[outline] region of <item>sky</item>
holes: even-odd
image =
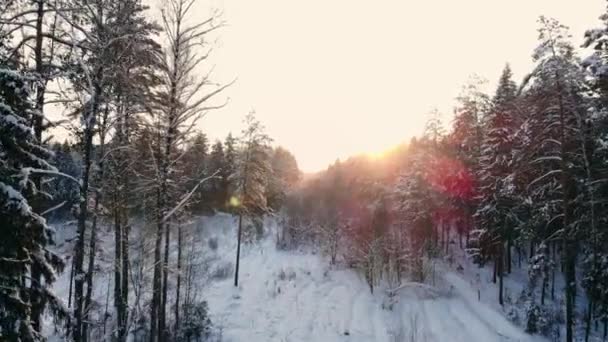
[[[223,95],[229,99],[228,105],[207,115],[198,125],[211,139],[222,139],[230,132],[238,136],[243,126],[242,120],[250,110],[254,110],[277,146],[282,146],[293,152],[303,172],[315,172],[325,168],[336,160],[363,153],[379,153],[422,133],[427,114],[435,107],[442,113],[445,125],[450,125],[455,98],[472,73],[488,80],[487,90],[491,93],[505,64],[510,63],[517,81],[532,68],[531,54],[537,39],[537,20],[540,15],[552,16],[571,28],[574,44],[580,45],[585,30],[600,26],[599,15],[606,9],[604,0],[346,0],[199,0],[191,18],[193,22],[206,19],[213,9],[221,10],[226,26],[217,32],[208,68],[213,68],[212,79],[220,84],[238,79]],[[156,9],[162,0],[149,0]]]
[[[605,9],[604,0],[460,0],[456,1],[438,0],[413,1],[403,0],[252,0],[200,0],[194,16],[204,19],[212,7],[221,10],[227,26],[221,29],[212,59],[215,80],[224,83],[238,77],[237,82],[225,92],[230,101],[226,108],[210,113],[199,125],[212,139],[223,138],[229,131],[239,135],[244,115],[253,108],[275,143],[289,149],[296,157],[302,170],[309,172],[321,170],[337,159],[361,153],[377,153],[421,134],[429,111],[436,107],[442,112],[446,125],[451,122],[454,99],[471,74],[476,74],[488,80],[488,90],[492,91],[505,63],[509,62],[518,81],[532,66],[531,53],[536,44],[538,15],[554,17],[570,27],[574,43],[580,45],[584,31],[600,25],[598,17]]]

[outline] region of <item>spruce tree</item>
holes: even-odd
[[[584,114],[584,102],[581,97],[584,83],[583,75],[569,38],[567,28],[555,20],[540,17],[539,44],[533,55],[536,66],[524,87],[526,103],[530,104],[530,116],[526,123],[528,135],[525,139],[528,147],[527,159],[531,175],[528,187],[530,193],[532,216],[536,220],[534,232],[537,242],[561,239],[564,266],[566,313],[566,341],[571,342],[574,337],[574,314],[576,291],[576,266],[578,243],[581,231],[583,215],[576,215],[578,197],[581,193],[579,180],[582,175],[584,163],[582,159],[584,155],[580,121]]]
[[[63,261],[47,248],[52,242],[52,230],[48,227],[44,218],[33,210],[27,199],[37,196],[39,190],[30,175],[34,173],[52,173],[57,170],[48,163],[51,154],[36,138],[34,130],[29,125],[35,113],[29,95],[32,80],[15,71],[3,66],[0,70],[0,216],[2,220],[0,227],[0,235],[3,239],[0,243],[0,339],[8,341],[36,341],[43,340],[39,327],[32,316],[33,298],[38,298],[39,303],[46,303],[51,312],[57,317],[64,317],[66,312],[61,303],[48,288],[56,279],[56,272],[63,270]],[[35,279],[29,277],[32,268],[38,268],[41,272],[41,283],[35,283]]]
[[[484,119],[484,135],[479,163],[479,206],[476,214],[479,218],[481,231],[485,240],[484,244],[495,261],[495,271],[500,280],[498,300],[501,305],[503,304],[503,279],[505,259],[505,243],[509,249],[514,238],[513,226],[517,223],[513,209],[515,205],[515,190],[513,170],[514,165],[512,156],[514,132],[516,127],[513,115],[514,111],[510,109],[515,99],[514,85],[511,79],[510,70],[507,66],[503,72],[494,100],[494,106],[486,115]]]

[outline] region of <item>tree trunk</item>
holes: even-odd
[[[521,244],[518,244],[517,248],[518,260],[518,268],[520,268],[521,270],[522,264],[522,251]]]
[[[128,157],[125,153],[123,147],[128,146],[128,112],[127,108],[129,101],[129,96],[124,94],[120,88],[117,99],[118,112],[116,122],[116,138],[118,147],[115,151],[114,174],[113,190],[114,194],[113,198],[115,229],[115,294],[114,303],[117,315],[117,338],[118,342],[122,342],[126,341],[128,330],[128,294],[129,266],[128,239],[129,233],[128,214],[128,209],[130,194],[129,180],[130,174],[126,166],[128,163]]]
[[[109,301],[110,293],[111,279],[112,278],[108,277],[107,287],[106,294],[106,298],[104,314],[103,319],[103,335],[105,338],[106,334],[106,328],[107,320],[109,316]]]
[[[43,56],[42,52],[43,46],[43,35],[42,28],[44,13],[44,1],[37,0],[36,34],[35,49],[34,49],[36,68],[36,72],[41,79],[36,83],[36,103],[35,107],[38,112],[34,115],[33,126],[37,142],[42,143],[43,119],[44,100],[46,88],[46,81],[42,79],[43,71]],[[41,316],[45,305],[43,296],[38,295],[42,289],[42,273],[40,268],[37,263],[33,263],[31,273],[31,285],[32,289],[31,294],[31,316],[32,326],[35,331],[41,332]],[[41,189],[42,184],[40,176],[36,175],[33,178],[36,188]],[[38,195],[32,204],[35,205],[35,209],[39,210],[42,204]]]
[[[157,228],[154,253],[154,265],[153,288],[153,293],[150,318],[151,319],[150,338],[150,342],[156,342],[158,339],[158,330],[159,316],[162,273],[162,263],[161,256],[162,240],[164,233],[164,227],[161,209],[164,205],[162,203],[162,197],[160,187],[157,190],[157,214]]]
[[[179,317],[180,309],[180,301],[181,279],[182,257],[182,227],[180,223],[178,223],[178,254],[177,259],[176,288],[175,311],[175,333],[178,334],[180,327],[180,315]]]
[[[532,240],[531,239],[530,244],[529,256],[528,259],[529,259],[533,258],[534,254],[534,241]]]
[[[121,271],[122,263],[122,256],[121,239],[123,226],[120,221],[119,206],[118,202],[119,194],[115,192],[114,197],[115,208],[114,209],[114,226],[115,230],[114,234],[115,240],[114,274],[114,304],[116,312],[117,330],[117,335],[121,337],[122,333],[123,312],[122,309],[122,269]]]
[[[92,153],[95,119],[98,106],[96,98],[98,96],[94,94],[92,98],[93,103],[88,106],[85,105],[85,118],[86,126],[84,132],[83,170],[80,189],[80,211],[78,219],[78,231],[73,263],[74,263],[74,302],[75,306],[74,311],[75,324],[73,328],[73,336],[74,342],[86,341],[86,337],[82,335],[83,313],[83,303],[84,281],[85,274],[83,268],[85,248],[85,240],[86,224],[88,216],[88,201],[89,181],[92,157]],[[96,94],[100,94],[100,89],[96,85]],[[98,73],[102,72],[101,68]]]
[[[560,183],[562,192],[563,228],[563,233],[565,277],[566,313],[566,342],[572,342],[574,338],[574,312],[576,283],[575,282],[575,261],[576,257],[573,244],[576,242],[571,241],[570,232],[570,194],[571,190],[570,185],[570,176],[568,168],[568,154],[566,148],[566,113],[564,107],[560,73],[556,71],[556,76],[558,91],[558,98],[560,121],[560,167],[561,171],[560,176]]]
[[[130,229],[128,224],[123,224],[122,230],[121,249],[122,247],[121,258],[122,258],[121,277],[122,282],[121,287],[122,292],[121,295],[120,302],[122,314],[122,320],[119,326],[119,342],[123,342],[127,340],[128,326],[128,318],[129,314],[128,309],[128,290],[129,268],[129,248],[128,237]]]
[[[96,189],[96,195],[94,207],[89,245],[88,266],[86,276],[86,295],[84,303],[83,318],[82,330],[83,340],[88,340],[88,327],[89,315],[91,306],[93,289],[93,281],[95,257],[96,245],[97,214],[101,193]]]
[[[92,216],[91,232],[90,236],[88,265],[86,277],[86,293],[83,316],[82,334],[84,340],[88,340],[88,324],[93,292],[93,280],[96,249],[96,235],[99,209],[102,199],[102,193],[101,188],[104,178],[104,160],[106,127],[108,116],[108,109],[107,106],[102,116],[102,120],[99,131],[99,151],[97,154],[97,172],[95,177],[94,186],[95,191],[94,206]]]
[[[495,285],[497,282],[498,264],[498,260],[499,258],[495,253],[494,257],[493,274],[492,281]]]
[[[555,266],[553,266],[552,268],[552,272],[551,289],[551,300],[555,300],[555,274],[556,274],[555,270]]]
[[[160,334],[159,341],[168,341],[168,334],[166,322],[166,315],[167,317],[166,308],[167,302],[168,284],[169,256],[170,234],[170,230],[171,228],[169,224],[167,224],[165,230],[164,252],[162,289],[161,308],[160,307],[159,334]]]
[[[548,280],[547,277],[543,276],[541,287],[541,305],[544,305],[545,303],[546,292],[547,284]]]
[[[501,242],[499,246],[499,255],[497,258],[497,271],[499,279],[499,303],[501,306],[504,305],[503,293],[504,291],[504,246],[502,242]]]
[[[235,271],[234,286],[238,288],[239,263],[240,265],[240,250],[242,231],[242,213],[239,213],[238,233],[237,234],[237,245],[236,264]]]
[[[574,337],[574,314],[576,277],[575,276],[575,260],[572,243],[566,238],[564,242],[565,246],[565,280],[566,284],[565,288],[566,296],[566,342],[572,342]]]
[[[512,255],[511,251],[512,247],[511,238],[507,239],[507,243],[506,260],[507,270],[506,270],[508,274],[511,274],[512,270]]]
[[[70,281],[69,285],[68,304],[68,309],[70,309],[72,305],[72,292],[74,276],[74,263],[72,262],[70,269]],[[71,326],[71,315],[68,315],[66,325],[66,331],[67,329],[66,336],[67,334],[68,336],[71,331],[72,327]]]
[[[590,333],[592,321],[593,304],[593,300],[591,298],[588,303],[588,310],[586,318],[585,337],[585,342],[588,342],[589,340]]]

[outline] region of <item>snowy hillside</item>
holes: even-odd
[[[214,216],[196,218],[188,228],[197,240],[196,253],[208,271],[197,274],[196,290],[209,305],[210,315],[218,339],[226,342],[249,341],[412,341],[422,342],[443,341],[544,341],[537,337],[532,337],[511,323],[495,308],[478,301],[477,291],[463,275],[445,265],[436,265],[435,285],[408,283],[396,290],[395,298],[389,298],[386,287],[379,287],[372,296],[364,279],[353,270],[338,266],[330,269],[327,258],[311,251],[281,251],[276,249],[274,235],[276,224],[273,220],[267,220],[265,237],[260,242],[244,244],[242,252],[239,288],[233,286],[233,269],[235,254],[236,219],[230,215],[218,214]],[[100,266],[96,275],[96,283],[104,285],[95,289],[95,301],[102,312],[113,290],[109,279],[111,272],[112,240],[104,233],[100,238]],[[62,225],[58,232],[59,241],[69,241],[59,244],[60,251],[68,256],[71,248],[70,231],[74,228]],[[67,301],[70,271],[66,271],[56,284],[55,291]],[[54,341],[62,341],[63,337],[57,334]]]
[[[386,290],[379,289],[373,296],[364,280],[351,269],[329,269],[327,260],[321,256],[305,252],[285,252],[276,250],[273,235],[270,231],[259,244],[245,245],[242,255],[240,283],[238,288],[234,288],[232,277],[217,281],[212,281],[204,291],[204,297],[208,300],[213,322],[220,331],[224,341],[457,341],[540,341],[522,332],[491,307],[477,301],[477,292],[458,273],[438,265],[436,287],[412,284],[403,287],[391,309]],[[208,239],[217,239],[218,247],[215,252],[220,264],[234,261],[236,246],[234,242],[235,230],[231,216],[218,215],[211,218],[201,218],[202,233]]]

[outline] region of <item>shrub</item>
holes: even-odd
[[[219,264],[215,267],[211,273],[211,277],[212,279],[221,280],[226,279],[232,275],[233,271],[233,263],[231,262],[227,262],[227,261]]]
[[[190,304],[184,304],[183,308],[184,312],[182,323],[180,327],[180,331],[178,333],[178,341],[197,341],[206,340],[211,336],[212,328],[212,323],[209,317],[208,310],[208,305],[206,301]]]

